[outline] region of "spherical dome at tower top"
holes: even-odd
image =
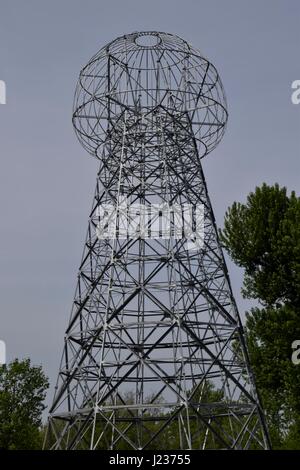
[[[119,37],[108,44],[92,57],[86,66],[81,70],[75,94],[73,114],[73,124],[79,140],[88,152],[99,158],[102,146],[116,126],[125,116],[138,119],[151,114],[169,115],[189,123],[201,157],[205,156],[216,146],[223,136],[227,120],[226,100],[222,84],[216,68],[196,49],[180,37],[168,33],[151,31],[149,32],[136,32]]]

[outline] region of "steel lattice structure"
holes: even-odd
[[[209,153],[222,138],[227,120],[226,100],[220,78],[214,66],[184,40],[171,34],[156,32],[136,32],[116,39],[100,50],[81,71],[75,95],[73,122],[78,138],[87,151],[101,161],[71,316],[66,332],[63,355],[52,407],[50,411],[47,439],[49,447],[55,449],[241,449],[269,447],[268,435],[249,363],[241,322],[233,296],[201,164],[201,158]],[[191,250],[187,236],[175,237],[176,221],[172,217],[170,237],[142,236],[140,224],[135,237],[120,237],[121,204],[125,197],[129,204],[148,208],[157,204],[169,209],[173,205],[195,207],[200,204],[204,209],[204,237],[201,245]],[[99,207],[109,203],[116,208],[115,231],[112,238],[101,238],[97,232],[101,217]],[[154,216],[148,213],[147,230],[153,224],[161,223],[161,212]]]

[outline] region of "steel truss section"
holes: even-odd
[[[88,152],[99,159],[100,166],[70,320],[65,335],[64,349],[53,403],[50,410],[46,446],[57,449],[269,449],[268,434],[250,366],[241,322],[233,296],[200,159],[209,153],[222,138],[227,120],[226,102],[220,78],[214,66],[183,39],[166,33],[145,32],[135,33],[116,39],[99,51],[81,71],[75,97],[73,122],[78,138]],[[196,242],[195,221],[191,218],[189,236],[171,216],[169,231],[163,238],[160,212],[147,210],[152,207],[164,207],[170,209],[175,207],[203,207],[203,237]],[[121,236],[122,204],[126,199],[127,207],[141,207],[140,212],[132,215],[133,220],[146,208],[147,223],[142,234],[141,221],[135,224],[136,236]],[[99,236],[99,226],[104,216],[98,209],[107,205],[114,206],[113,235],[109,238]],[[155,237],[150,237],[153,226],[159,229]]]

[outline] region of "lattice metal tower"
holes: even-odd
[[[226,101],[220,78],[214,66],[199,52],[178,36],[159,32],[136,32],[116,39],[100,50],[81,71],[75,95],[73,122],[78,138],[86,150],[101,161],[71,316],[66,332],[63,355],[48,426],[47,445],[54,449],[229,449],[269,448],[268,435],[250,367],[240,319],[233,296],[201,165],[201,158],[209,153],[223,137],[227,119]],[[124,213],[132,230],[124,234]]]

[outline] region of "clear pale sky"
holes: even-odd
[[[300,78],[300,0],[184,0],[48,0],[0,0],[0,79],[7,83],[7,104],[0,107],[0,338],[6,342],[8,359],[31,357],[34,364],[42,364],[51,381],[48,402],[52,397],[62,349],[64,332],[68,321],[96,178],[97,164],[77,142],[71,123],[72,103],[76,81],[81,68],[97,50],[117,36],[140,30],[157,30],[178,34],[198,48],[218,69],[226,91],[229,110],[229,123],[224,139],[218,147],[203,163],[207,182],[217,221],[221,227],[226,208],[235,200],[243,201],[248,193],[264,181],[270,184],[277,182],[300,194],[299,182],[300,166],[300,106],[291,104],[291,82]],[[231,279],[242,317],[249,303],[240,297],[242,272],[229,263]]]

